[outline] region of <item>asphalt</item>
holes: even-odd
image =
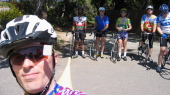
[[[137,53],[137,50],[139,38],[138,36],[130,35],[129,41],[128,42],[128,46],[127,61],[122,60],[118,62],[114,63],[109,59],[110,53],[110,49],[112,45],[111,40],[111,35],[108,35],[108,38],[106,42],[105,56],[104,59],[100,58],[99,57],[97,61],[91,60],[88,56],[89,47],[89,43],[93,37],[88,35],[87,33],[87,37],[85,41],[86,45],[86,50],[85,52],[87,56],[84,60],[83,57],[82,59],[80,51],[79,57],[75,59],[71,59],[70,67],[71,83],[74,90],[79,90],[90,95],[169,95],[170,91],[169,89],[170,85],[170,65],[166,64],[166,69],[163,69],[163,72],[159,74],[155,70],[155,69],[157,65],[157,61],[159,50],[159,41],[155,41],[154,44],[154,48],[152,56],[153,62],[148,62],[146,67],[145,67],[143,62],[139,59],[139,57]],[[23,92],[16,82],[15,78],[12,75],[10,71],[9,65],[5,62],[0,62],[0,80],[1,78],[0,85],[0,91],[1,95],[9,95],[7,94],[19,95],[23,94]],[[60,47],[60,51],[57,51],[59,56],[56,68],[56,71],[55,78],[57,82],[62,75],[64,71],[68,61],[69,57],[69,52],[68,43],[71,36],[71,34],[69,34],[66,38],[65,33],[58,33],[60,39],[66,40],[65,41],[65,43]]]

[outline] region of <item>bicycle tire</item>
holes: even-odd
[[[113,44],[113,46],[111,52],[111,60],[114,62],[116,62],[118,54],[118,43],[117,43]]]
[[[95,57],[96,52],[97,54],[96,47],[96,42],[94,40],[90,45],[90,50],[89,51],[90,57],[92,60],[96,60],[97,58],[97,56]]]
[[[165,66],[167,59],[165,54],[162,59],[162,66],[161,64],[162,68],[165,68]]]

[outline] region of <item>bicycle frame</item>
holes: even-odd
[[[70,41],[70,45],[69,47],[70,53],[70,57],[72,58],[73,53],[74,49],[75,41],[75,31],[72,35],[72,37]],[[66,36],[68,36],[68,32],[67,31]]]
[[[97,54],[97,50],[96,47],[97,49],[96,44],[98,44],[98,43],[96,40],[96,33],[98,32],[94,31],[93,32],[92,31],[90,35],[91,37],[93,33],[93,36],[94,34],[92,42],[90,46],[90,51],[89,52],[90,58],[97,61],[97,55],[95,58],[94,55]],[[92,52],[93,50],[93,54],[92,56]],[[99,46],[100,45],[98,45],[98,46]]]
[[[114,62],[115,64],[118,54],[118,35],[120,34],[114,34],[113,32],[112,36],[113,40],[113,45],[111,51],[111,55],[110,60]]]
[[[144,34],[144,38],[146,35],[146,38],[144,44],[142,46],[142,51],[144,52],[145,56],[145,60],[144,60],[146,64],[149,57],[149,35],[152,35],[152,33],[146,32]],[[142,52],[140,51],[138,51],[141,56],[142,54]],[[143,48],[144,46],[144,50]],[[142,35],[142,34],[141,33],[141,35]],[[141,41],[140,40],[140,42],[141,42]]]

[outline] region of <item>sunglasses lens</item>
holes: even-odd
[[[10,58],[10,60],[11,64],[16,65],[21,65],[24,60],[25,56],[18,53],[14,53]]]
[[[47,58],[47,56],[44,56],[43,53],[43,47],[41,46],[37,46],[35,47],[31,47],[23,49],[17,51],[13,51],[17,53],[13,53],[10,58],[10,62],[14,65],[21,65],[24,61],[26,56],[32,61],[35,63],[39,62],[40,61],[45,58]]]

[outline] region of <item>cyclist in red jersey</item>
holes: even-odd
[[[140,50],[142,50],[142,45],[144,44],[145,38],[144,34],[147,32],[153,33],[151,34],[153,35],[149,35],[149,49],[150,47],[149,52],[149,56],[148,60],[151,61],[152,61],[151,57],[153,46],[154,34],[156,30],[156,17],[157,16],[153,15],[153,6],[152,5],[148,5],[146,8],[147,12],[147,14],[142,16],[141,20],[141,24],[142,38],[141,46],[137,49]]]
[[[84,53],[84,40],[86,36],[87,23],[87,19],[84,15],[83,17],[83,13],[84,9],[81,7],[79,7],[78,10],[78,16],[74,17],[73,19],[73,23],[72,30],[74,34],[75,32],[75,41],[76,39],[75,44],[75,55],[74,53],[73,58],[77,58],[78,56],[78,46],[80,43],[82,50],[82,57],[85,58],[86,57]]]

